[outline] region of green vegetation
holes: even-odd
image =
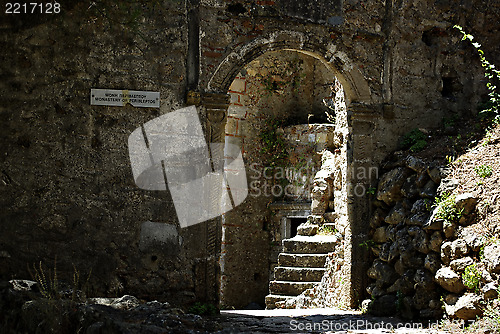
[[[482,165],[475,167],[475,171],[479,177],[484,178],[488,177],[492,175],[492,170],[491,166],[485,165]]]
[[[459,220],[462,216],[463,210],[458,210],[455,205],[455,195],[451,195],[446,193],[441,196],[435,198],[434,208],[437,207],[436,218],[441,219],[450,224],[455,222]]]
[[[479,283],[482,277],[480,273],[477,268],[476,264],[475,263],[465,268],[464,272],[462,274],[462,278],[464,285],[468,288],[477,292],[479,291]]]
[[[261,143],[261,153],[269,155],[269,166],[274,167],[278,166],[283,165],[285,161],[288,157],[288,144],[282,132],[278,131],[283,124],[283,121],[278,119],[270,119],[267,123],[267,127],[262,130],[259,135]]]
[[[213,316],[219,314],[219,311],[217,307],[212,304],[211,304],[196,302],[188,309],[188,313],[192,314]]]
[[[473,42],[474,36],[467,34],[461,26],[457,25],[453,27],[460,31],[462,35],[462,40],[469,40],[476,50],[480,58],[481,64],[485,71],[485,76],[487,80],[486,86],[488,90],[488,100],[483,104],[482,109],[480,113],[494,116],[495,123],[499,124],[500,118],[500,92],[496,85],[494,84],[494,80],[500,80],[500,71],[495,68],[495,65],[491,64],[484,56],[484,52],[481,48],[481,43]]]
[[[336,229],[335,229],[330,226],[321,226],[318,233],[320,235],[335,235],[333,234],[337,233]]]
[[[376,245],[375,241],[371,239],[368,240],[363,242],[359,244],[359,246],[366,249],[366,250],[370,250],[371,248],[372,247]]]
[[[402,149],[408,149],[412,152],[418,152],[422,150],[427,146],[427,141],[424,139],[426,138],[425,134],[421,131],[416,128],[411,131],[403,136],[401,141],[401,145]]]
[[[366,193],[370,195],[374,195],[376,191],[376,188],[375,187],[371,187],[367,189],[366,192]]]

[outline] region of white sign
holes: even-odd
[[[145,107],[160,108],[160,92],[139,91],[119,90],[97,89],[91,89],[90,101],[91,105],[118,106],[125,106],[126,104],[130,104],[135,107]]]

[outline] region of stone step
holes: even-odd
[[[269,288],[270,294],[285,295],[292,296],[296,296],[308,289],[313,287],[320,282],[301,282],[279,281],[271,281]]]
[[[276,307],[276,303],[279,302],[285,301],[290,298],[293,298],[294,296],[277,295],[273,294],[270,294],[265,297],[266,310],[267,309],[275,309]]]
[[[325,236],[321,235],[309,236],[302,236],[298,235],[290,239],[286,239],[282,241],[283,247],[285,253],[317,254],[325,254],[331,252],[333,252],[338,241],[338,239],[334,236]]]
[[[278,281],[308,282],[320,282],[326,269],[322,268],[311,268],[289,267],[276,267],[274,271],[274,279]]]
[[[325,254],[298,254],[280,253],[278,257],[278,265],[284,267],[307,267],[320,268],[324,267],[327,255]]]

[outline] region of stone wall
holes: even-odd
[[[482,313],[487,301],[497,296],[500,253],[497,239],[487,240],[478,224],[474,224],[474,219],[477,214],[476,207],[478,200],[470,193],[458,193],[454,190],[458,185],[458,181],[447,177],[448,169],[433,161],[426,161],[416,157],[396,152],[391,160],[385,162],[386,170],[380,179],[374,202],[376,209],[370,221],[371,238],[357,246],[370,249],[371,256],[375,258],[366,274],[374,281],[366,288],[372,299],[366,301],[366,305],[376,316],[399,314],[408,319],[437,319],[442,317],[444,310],[449,317],[467,320],[472,320]]]
[[[145,296],[182,302],[206,297],[204,270],[206,253],[205,226],[201,225],[180,231],[169,192],[141,190],[135,186],[128,157],[127,138],[133,130],[149,120],[183,106],[186,83],[186,10],[184,2],[168,2],[159,7],[140,7],[142,13],[134,26],[126,24],[131,14],[122,12],[111,3],[97,2],[92,6],[81,1],[70,8],[64,4],[61,14],[40,22],[31,22],[29,15],[2,22],[1,96],[1,167],[3,178],[0,188],[2,201],[0,218],[3,232],[0,237],[1,258],[0,271],[2,278],[29,277],[27,268],[42,260],[46,270],[57,268],[58,278],[71,280],[74,266],[84,277],[91,273],[90,281],[97,294],[117,295],[128,291],[140,297]],[[161,109],[89,106],[90,88],[104,88],[161,91]]]
[[[498,5],[482,0],[458,3],[454,1],[336,1],[330,10],[318,12],[330,2],[278,1],[174,0],[138,2],[119,7],[112,1],[87,2],[75,0],[64,3],[59,15],[2,15],[2,42],[0,94],[1,144],[1,198],[0,275],[4,278],[28,276],[27,266],[41,260],[50,267],[56,258],[60,277],[70,277],[74,266],[82,272],[92,273],[92,281],[98,293],[117,294],[123,291],[143,297],[166,298],[180,302],[192,300],[216,300],[218,287],[216,263],[220,246],[220,221],[180,230],[168,192],[142,191],[134,185],[127,154],[126,139],[131,132],[145,122],[186,105],[187,90],[202,94],[200,111],[210,141],[221,141],[225,120],[223,107],[225,95],[241,69],[266,51],[293,49],[318,59],[338,77],[345,89],[349,132],[346,148],[347,175],[360,168],[377,167],[386,155],[395,148],[396,138],[414,127],[437,127],[444,117],[475,112],[475,106],[485,92],[481,68],[472,48],[460,41],[460,35],[450,27],[458,23],[475,36],[493,63],[499,64]],[[160,91],[161,109],[89,106],[90,88],[130,89]],[[367,238],[370,210],[368,198],[342,193],[353,238],[348,244],[357,245]],[[352,248],[352,301],[361,296],[368,283],[364,277],[367,266],[366,252]],[[375,181],[352,177],[346,178],[346,184],[369,186]],[[256,228],[261,241],[266,239],[265,220],[255,216],[261,223]],[[253,261],[258,261],[257,250],[268,250],[252,243]],[[245,263],[246,251],[234,258],[234,263]],[[238,217],[227,224],[247,224]]]

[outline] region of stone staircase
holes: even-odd
[[[269,289],[270,294],[265,299],[267,309],[273,309],[277,307],[276,303],[285,301],[289,298],[300,295],[304,291],[317,285],[321,280],[325,271],[324,265],[328,253],[333,251],[337,242],[337,238],[333,236],[315,235],[310,236],[298,235],[290,239],[282,240],[283,252],[279,254],[278,261],[278,265],[274,271],[274,280],[270,282]]]

